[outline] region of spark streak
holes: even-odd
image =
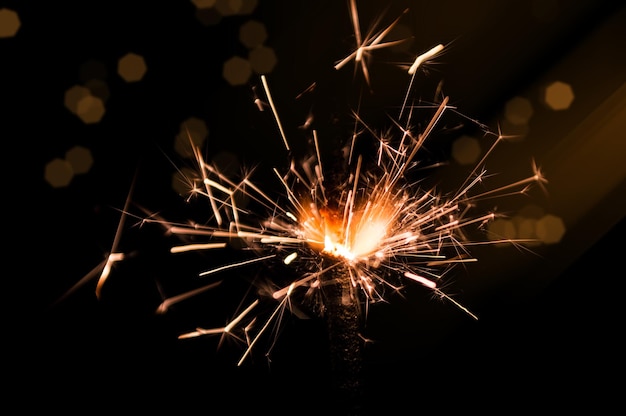
[[[444,48],[444,44],[439,44],[428,51],[418,56],[408,70],[408,74],[413,75],[417,71],[418,67],[422,65],[425,62],[431,59],[441,52]]]
[[[204,244],[190,244],[182,246],[177,246],[170,248],[170,252],[174,254],[189,251],[202,250],[218,248],[225,248],[227,243],[206,243]]]
[[[377,34],[371,34],[362,39],[358,14],[356,0],[350,0],[350,14],[355,35],[356,49],[346,57],[335,64],[335,69],[339,70],[354,58],[355,64],[359,64],[366,82],[369,86],[370,80],[369,71],[367,67],[367,57],[370,52],[374,50],[393,46],[405,42],[402,40],[392,41],[381,43],[384,39],[391,31],[400,20],[402,16],[398,16],[393,23],[388,26]],[[405,9],[402,14],[406,14],[409,9]]]
[[[273,101],[267,81],[265,75],[261,75],[261,80],[269,103],[276,120],[282,138],[285,146],[288,151],[290,148],[284,132],[284,130],[277,111]]]

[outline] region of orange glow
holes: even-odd
[[[393,218],[392,212],[384,202],[379,204],[369,204],[364,208],[356,211],[346,210],[346,214],[342,218],[336,211],[326,207],[320,209],[317,216],[308,214],[302,223],[304,226],[305,238],[315,248],[326,254],[352,261],[364,260],[375,254],[383,245],[383,241],[389,233],[389,225]]]

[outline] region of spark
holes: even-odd
[[[405,41],[404,39],[386,42],[382,42],[400,20],[402,16],[407,13],[409,9],[405,9],[401,15],[396,18],[393,22],[384,29],[376,33],[370,33],[363,39],[361,32],[358,12],[356,4],[356,0],[350,0],[350,12],[356,45],[354,51],[344,58],[335,64],[335,69],[339,70],[349,62],[354,59],[356,65],[359,65],[365,80],[369,86],[370,80],[369,70],[367,66],[367,56],[374,50],[397,45]]]
[[[206,285],[172,297],[165,299],[158,307],[156,311],[160,314],[164,313],[173,305],[179,302],[186,300],[206,291],[211,289],[221,284],[221,281],[212,283]]]
[[[127,197],[117,228],[112,246],[109,255],[108,255],[103,267],[97,283],[95,293],[97,298],[100,298],[103,285],[108,278],[110,274],[113,264],[124,259],[124,254],[117,251],[121,238],[126,216],[125,212],[129,210],[131,200],[132,190],[134,186],[134,180]]]
[[[266,77],[260,76],[265,98],[254,92],[254,103],[261,112],[266,98],[283,144],[290,157],[285,168],[272,167],[278,195],[253,181],[251,174],[238,178],[227,177],[205,162],[200,149],[191,141],[197,172],[186,177],[190,194],[209,199],[210,217],[202,226],[179,224],[146,217],[145,222],[156,222],[165,226],[171,235],[191,237],[193,243],[173,246],[169,252],[174,255],[201,250],[216,252],[229,248],[243,248],[239,254],[254,254],[198,273],[198,277],[220,276],[235,269],[251,266],[256,298],[227,325],[214,328],[196,328],[178,336],[183,339],[214,335],[231,336],[245,345],[245,351],[237,364],[242,365],[272,325],[278,325],[287,311],[297,316],[327,313],[326,290],[341,279],[341,302],[352,303],[369,312],[371,305],[388,299],[408,284],[414,282],[455,306],[474,320],[479,317],[443,290],[441,283],[455,266],[478,261],[467,252],[470,245],[499,244],[505,241],[476,241],[465,236],[478,231],[495,218],[494,213],[474,214],[478,201],[523,193],[533,184],[543,185],[547,182],[539,168],[532,162],[532,175],[503,186],[485,190],[489,178],[485,170],[486,159],[506,136],[490,131],[482,124],[468,117],[462,118],[484,130],[486,137],[496,137],[492,145],[451,196],[416,181],[417,167],[423,168],[420,154],[433,138],[445,114],[461,114],[450,105],[448,95],[427,106],[410,106],[405,96],[398,119],[390,117],[391,127],[385,134],[377,133],[357,111],[353,111],[354,127],[345,144],[345,172],[336,172],[323,163],[319,133],[308,118],[301,131],[314,146],[301,162],[293,155]],[[383,41],[402,16],[379,32],[362,36],[355,0],[350,0],[350,15],[357,48],[333,67],[338,70],[352,60],[359,65],[368,84],[371,76],[366,62],[372,51],[398,43]],[[165,299],[157,308],[157,313],[166,313],[173,305],[220,286],[223,279]],[[119,224],[111,254],[103,266],[96,290],[98,295],[113,263],[124,258],[116,251],[124,219]],[[410,85],[419,66],[441,53],[444,47],[440,44],[416,57],[408,72]],[[357,151],[356,141],[368,138],[377,146],[376,156]],[[254,205],[243,210],[236,202],[241,195]],[[255,324],[261,316],[266,317],[258,331]],[[124,211],[128,212],[128,199]]]
[[[412,279],[431,289],[435,289],[437,286],[435,282],[431,280],[425,278],[421,276],[408,271],[404,273],[405,278],[406,277]]]
[[[421,67],[425,63],[433,59],[437,56],[442,52],[444,48],[444,44],[438,44],[420,55],[419,54],[406,72],[411,76],[404,99],[401,109],[402,109],[398,118],[402,119],[403,113],[407,106],[407,103],[411,93],[417,72],[417,69]]]
[[[218,248],[225,248],[227,243],[206,243],[204,244],[190,244],[182,246],[175,246],[170,249],[170,252],[174,254],[189,251],[202,250]]]
[[[95,293],[96,297],[100,300],[102,289],[110,274],[115,263],[123,260],[130,255],[118,251],[127,215],[132,199],[131,197],[135,183],[136,176],[132,181],[130,190],[126,198],[124,206],[116,230],[111,248],[105,259],[93,268],[69,289],[62,294],[52,305],[58,304],[64,300],[73,293],[93,279],[97,278]]]
[[[408,74],[413,75],[422,64],[427,61],[432,59],[440,53],[444,48],[444,44],[439,44],[426,52],[418,56],[408,70]]]
[[[272,98],[268,84],[265,75],[261,75],[262,82],[268,101],[276,120],[284,144],[288,151],[290,150],[288,142],[286,138],[284,130],[276,109],[274,102]]]
[[[206,271],[199,273],[199,276],[205,276],[223,271],[237,267],[240,267],[249,264],[259,262],[263,262],[276,256],[274,255],[270,255],[262,257],[256,258],[245,261],[230,264]]]

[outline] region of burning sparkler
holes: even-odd
[[[201,149],[192,146],[197,167],[194,174],[180,174],[188,186],[190,199],[203,196],[210,204],[210,221],[203,225],[174,224],[151,215],[140,217],[143,223],[160,223],[173,235],[194,239],[193,243],[171,247],[171,254],[201,250],[220,250],[230,247],[242,248],[242,259],[199,272],[206,284],[194,290],[165,298],[156,311],[164,314],[173,306],[219,285],[214,278],[227,270],[257,266],[279,265],[285,273],[278,278],[270,272],[254,282],[257,295],[242,307],[226,325],[216,328],[195,328],[178,336],[182,339],[213,335],[240,341],[246,347],[237,364],[242,366],[265,336],[273,337],[285,313],[316,315],[327,320],[335,371],[340,375],[337,388],[347,395],[359,390],[360,353],[364,340],[361,330],[370,305],[387,299],[389,294],[399,292],[408,284],[419,284],[475,320],[477,316],[443,290],[444,279],[456,265],[476,261],[467,248],[473,244],[494,244],[505,240],[474,241],[466,237],[473,229],[486,230],[486,224],[497,216],[494,212],[473,215],[476,204],[481,200],[526,191],[529,185],[546,183],[538,167],[528,177],[502,187],[485,190],[487,179],[484,161],[505,136],[465,117],[483,131],[485,140],[492,140],[491,147],[453,194],[444,195],[434,188],[427,188],[412,176],[417,170],[427,168],[419,156],[447,113],[459,114],[445,95],[433,104],[410,105],[411,86],[422,65],[435,57],[445,48],[438,45],[416,57],[408,69],[409,87],[398,115],[390,116],[391,128],[380,134],[357,112],[353,112],[354,129],[343,150],[346,171],[326,170],[317,130],[305,124],[313,150],[301,162],[295,159],[266,77],[260,76],[264,97],[259,96],[255,103],[261,110],[270,109],[284,147],[292,157],[285,169],[274,168],[273,173],[281,190],[278,198],[255,182],[250,173],[236,179],[225,175],[216,167],[205,161]],[[362,38],[355,1],[350,1],[356,49],[334,66],[338,71],[353,59],[368,85],[370,78],[366,57],[374,50],[395,44],[384,40],[400,17],[382,31]],[[110,264],[124,257],[114,251],[103,269],[97,287],[98,294],[110,270]],[[368,137],[374,143],[375,155],[356,150]],[[263,321],[257,311],[267,304],[273,305]],[[255,208],[240,207],[241,198],[247,198]],[[417,128],[416,117],[425,115],[424,128]],[[125,208],[123,217],[131,214]]]

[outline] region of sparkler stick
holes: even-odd
[[[360,303],[351,281],[349,269],[346,265],[340,264],[327,273],[322,281],[326,308],[325,313],[329,339],[331,367],[333,378],[333,388],[336,393],[338,402],[350,412],[358,411],[363,399],[362,360],[363,341],[359,334],[362,327]]]

